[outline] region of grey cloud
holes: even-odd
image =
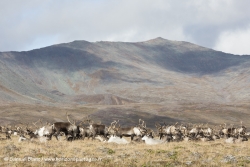
[[[5,26],[0,26],[0,35],[2,39],[0,42],[0,51],[19,50],[27,50],[45,46],[57,43],[68,42],[75,40],[97,41],[104,40],[127,41],[142,41],[161,36],[166,39],[188,41],[210,48],[214,47],[219,37],[223,32],[246,27],[250,22],[250,14],[247,7],[250,6],[250,1],[246,0],[237,1],[233,0],[223,0],[219,1],[211,0],[204,1],[200,0],[189,0],[185,1],[179,0],[157,0],[153,1],[149,0],[119,0],[85,0],[81,1],[77,0],[67,1],[51,0],[39,1],[17,0],[9,2],[0,2],[0,24]]]

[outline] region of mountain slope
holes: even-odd
[[[250,101],[249,90],[249,86],[250,78],[249,74],[250,66],[250,56],[241,56],[223,53],[199,46],[187,42],[171,41],[161,38],[157,38],[149,41],[132,43],[116,42],[97,42],[93,43],[85,41],[76,41],[69,43],[60,44],[24,52],[4,52],[0,53],[0,79],[0,99],[2,103],[10,102],[31,103],[37,103],[58,105],[63,104],[84,104],[88,103],[101,104],[147,103],[158,103],[171,104],[175,106],[190,103],[200,103],[204,104],[217,103],[221,104],[246,103]]]

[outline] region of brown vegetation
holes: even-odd
[[[174,142],[151,146],[146,145],[143,143],[130,143],[126,145],[121,145],[99,142],[100,141],[84,140],[79,140],[71,142],[63,141],[58,141],[54,138],[46,143],[32,142],[18,142],[18,137],[12,137],[12,140],[0,141],[0,153],[1,157],[0,160],[1,166],[79,166],[140,166],[207,166],[221,166],[219,167],[228,166],[250,166],[250,149],[249,141],[238,144],[228,144],[224,143],[224,139],[210,142],[179,142],[181,143]],[[82,162],[76,162],[77,157]]]

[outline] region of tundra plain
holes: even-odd
[[[248,131],[250,127],[249,117],[250,101],[250,56],[228,54],[186,42],[180,41],[172,41],[161,38],[157,38],[148,41],[131,43],[102,41],[98,42],[76,41],[69,43],[60,44],[24,52],[0,52],[0,118],[1,126],[16,125],[23,123],[32,123],[39,119],[52,123],[60,121],[67,121],[66,112],[70,113],[71,119],[81,122],[85,117],[90,116],[94,121],[109,125],[114,120],[120,120],[121,126],[135,126],[140,118],[144,120],[149,128],[155,129],[155,122],[173,124],[177,122],[181,124],[203,124],[220,125],[225,123],[229,126],[240,126],[242,120]],[[185,143],[168,143],[157,146],[148,146],[144,144],[132,143],[128,145],[117,145],[85,140],[79,140],[71,142],[58,142],[54,139],[45,144],[39,143],[18,143],[14,136],[12,140],[0,142],[2,155],[8,157],[19,157],[23,158],[33,155],[39,158],[43,157],[76,156],[80,158],[87,156],[96,157],[101,156],[104,161],[96,162],[10,162],[1,160],[2,165],[17,166],[67,166],[71,164],[77,165],[88,164],[88,166],[165,166],[249,166],[249,141],[238,144],[227,145],[222,140],[208,143],[195,142]],[[98,147],[111,151],[101,151]]]
[[[10,140],[0,141],[0,150],[1,156],[0,160],[1,166],[88,166],[92,167],[99,166],[125,166],[123,167],[132,166],[165,166],[163,167],[172,166],[202,166],[206,167],[209,166],[218,167],[241,166],[246,167],[250,165],[250,156],[249,141],[236,144],[225,144],[224,139],[208,142],[173,142],[150,146],[143,143],[138,143],[134,142],[124,145],[120,145],[113,143],[105,143],[89,139],[82,140],[78,140],[71,142],[63,141],[58,141],[54,138],[46,143],[42,143],[34,141],[32,142],[18,142],[18,137],[14,137]]]

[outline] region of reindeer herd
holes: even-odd
[[[103,142],[111,142],[119,144],[126,144],[132,142],[143,142],[149,145],[159,144],[168,142],[193,141],[212,141],[220,139],[224,139],[226,143],[236,143],[240,142],[247,141],[250,134],[242,124],[242,121],[240,127],[228,126],[225,124],[218,126],[207,125],[201,124],[197,125],[193,124],[187,124],[185,125],[176,123],[172,125],[168,125],[165,123],[155,123],[155,127],[156,131],[150,128],[146,128],[146,123],[141,119],[139,119],[139,123],[137,125],[129,127],[121,127],[118,120],[113,121],[109,126],[99,123],[95,123],[91,120],[89,118],[82,121],[76,125],[76,122],[71,122],[68,114],[66,113],[68,122],[56,122],[52,124],[49,123],[43,124],[41,120],[32,123],[32,127],[29,126],[29,124],[18,126],[14,126],[14,129],[10,126],[0,126],[0,133],[5,134],[5,138],[1,137],[0,140],[11,140],[12,135],[19,135],[19,142],[24,141],[29,141],[38,140],[41,142],[46,142],[52,139],[53,135],[57,140],[62,140],[64,137],[66,141],[83,140],[85,139],[85,137],[99,140]],[[129,141],[123,137],[130,137]]]

